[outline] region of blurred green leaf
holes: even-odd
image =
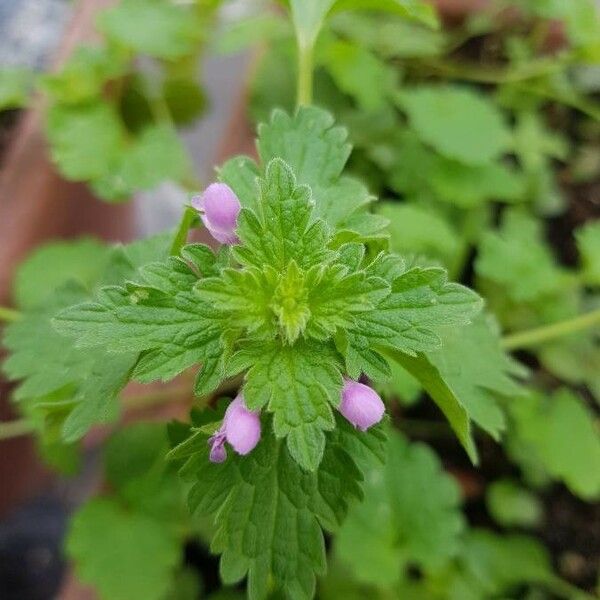
[[[174,122],[178,125],[185,125],[190,123],[202,115],[207,106],[207,99],[201,86],[195,82],[184,78],[167,78],[164,83],[162,93],[170,114]]]
[[[484,96],[468,88],[449,86],[422,86],[417,88],[405,89],[398,94],[397,100],[399,105],[407,114],[411,126],[421,139],[449,158],[473,165],[479,165],[488,163],[508,150],[511,144],[511,135],[504,118],[497,106]]]
[[[110,252],[108,247],[92,239],[85,238],[74,242],[52,242],[36,249],[21,265],[17,273],[13,289],[16,305],[22,309],[28,310],[43,306],[46,300],[55,293],[64,284],[69,281],[76,281],[89,291],[97,282],[106,267]]]
[[[486,503],[491,516],[501,525],[509,527],[513,526],[522,527],[535,527],[540,524],[543,517],[543,506],[536,496],[530,491],[511,480],[504,479],[493,482],[486,491]]]
[[[180,550],[176,533],[166,524],[141,514],[125,510],[115,500],[100,498],[88,502],[76,514],[71,523],[66,545],[68,555],[74,561],[76,574],[84,582],[94,586],[103,600],[131,600],[138,597],[147,600],[162,600],[169,589],[174,570],[180,559]]]
[[[90,180],[103,176],[111,170],[125,143],[122,125],[115,111],[109,104],[100,101],[87,105],[72,107],[53,105],[48,112],[46,128],[52,157],[60,171],[67,179],[78,180]]]
[[[202,34],[202,29],[198,21],[194,7],[180,3],[178,4],[161,0],[122,0],[118,5],[102,12],[97,19],[100,30],[113,41],[140,53],[164,59],[173,60],[192,53],[196,48]]]
[[[499,232],[488,231],[482,238],[475,266],[478,276],[502,286],[504,293],[517,302],[525,302],[540,298],[561,291],[570,278],[569,273],[557,265],[550,249],[543,239],[542,224],[524,212],[516,210],[512,210],[505,213]]]
[[[408,565],[414,563],[426,571],[439,569],[458,553],[464,522],[459,508],[460,492],[457,483],[443,471],[436,455],[426,445],[410,443],[398,433],[390,431],[385,465],[370,470],[366,475],[364,501],[352,508],[335,541],[335,555],[350,566],[353,574],[359,581],[387,586],[399,581]]]
[[[73,53],[59,71],[46,76],[43,81],[43,87],[53,100],[62,103],[73,104],[96,100],[109,80],[123,76],[127,69],[130,59],[127,53],[120,49],[113,46],[79,46]]]
[[[30,94],[34,85],[36,76],[34,72],[24,68],[13,67],[15,68],[5,67],[0,69],[0,111],[7,109],[20,108],[26,106],[28,102]]]
[[[394,91],[396,76],[394,70],[362,46],[341,40],[334,40],[327,44],[325,48],[321,51],[320,58],[339,88],[356,100],[359,107],[365,111],[372,111],[380,109],[392,95]]]
[[[506,403],[513,423],[509,433],[509,440],[519,448],[515,458],[541,467],[552,477],[562,481],[577,495],[590,501],[600,497],[600,436],[592,413],[577,396],[566,389],[561,389],[550,396],[539,393],[534,393],[516,402]]]

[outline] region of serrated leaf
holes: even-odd
[[[260,195],[256,214],[248,209],[242,209],[238,221],[237,235],[243,243],[234,250],[235,255],[242,264],[260,268],[267,264],[281,273],[293,259],[301,268],[306,268],[322,262],[327,256],[326,244],[328,239],[327,229],[323,221],[312,219],[313,207],[310,188],[303,186],[297,186],[294,174],[288,165],[280,159],[272,159],[267,166],[264,180],[260,180]]]
[[[471,324],[458,328],[444,328],[440,330],[442,344],[441,349],[427,352],[428,359],[437,369],[443,379],[456,395],[467,411],[471,419],[497,440],[505,427],[504,413],[498,401],[499,397],[504,397],[513,402],[518,402],[524,391],[515,380],[515,376],[525,376],[526,370],[503,351],[497,325],[488,315],[478,315]]]
[[[99,242],[92,239],[83,238],[74,242],[52,242],[36,249],[20,266],[16,276],[13,291],[16,304],[19,308],[27,310],[39,307],[64,284],[69,281],[77,282],[85,289],[91,290],[103,273],[109,259],[110,249]]]
[[[363,315],[357,326],[350,328],[350,332],[368,338],[371,345],[385,346],[411,354],[420,351],[435,349],[441,345],[441,341],[436,331],[439,326],[465,324],[481,310],[482,301],[474,292],[459,284],[447,282],[447,275],[443,269],[415,267],[394,278],[392,282],[391,293],[378,303],[374,310]]]
[[[168,241],[167,236],[162,235],[126,246],[110,249],[88,241],[51,245],[41,250],[22,266],[24,272],[17,274],[26,305],[31,302],[21,319],[5,328],[3,343],[12,352],[2,366],[11,380],[22,380],[15,392],[15,398],[22,403],[27,411],[39,414],[44,433],[56,431],[56,437],[70,441],[80,438],[92,424],[112,421],[118,414],[117,395],[128,380],[138,356],[130,350],[118,355],[109,354],[103,347],[83,349],[77,348],[72,340],[57,333],[50,323],[57,311],[86,299],[101,279],[121,278],[131,277],[137,267],[144,262],[165,254]],[[58,288],[48,295],[46,286],[37,287],[45,282]],[[37,275],[42,267],[43,263],[43,279]],[[81,258],[89,260],[82,265]],[[107,268],[101,273],[102,264]],[[80,286],[84,281],[87,289]]]
[[[398,98],[399,106],[407,112],[411,126],[421,139],[449,158],[468,164],[478,165],[488,163],[509,149],[510,143],[510,133],[502,115],[494,104],[486,98],[467,88],[422,86],[417,88],[402,91]]]
[[[309,599],[314,595],[315,575],[325,572],[325,548],[322,527],[330,531],[339,526],[345,516],[350,501],[361,496],[360,485],[361,475],[345,447],[344,441],[333,434],[329,439],[318,472],[306,472],[293,460],[284,444],[277,440],[269,431],[265,431],[257,448],[247,457],[233,456],[221,465],[210,463],[206,447],[183,466],[182,475],[193,482],[189,497],[190,507],[195,513],[215,515],[217,531],[212,543],[212,550],[222,554],[220,568],[221,577],[225,583],[234,583],[248,575],[248,595],[251,600],[263,600],[274,588],[289,599]]]
[[[83,582],[94,585],[103,600],[130,600],[134,598],[145,598],[149,600],[161,600],[169,587],[174,570],[179,560],[180,551],[176,533],[168,525],[141,514],[124,510],[115,502],[109,499],[96,499],[85,504],[72,519],[67,540],[67,553],[75,563],[75,572]]]
[[[46,128],[52,157],[61,172],[66,178],[74,180],[89,180],[103,176],[110,171],[114,162],[119,155],[124,145],[124,133],[116,112],[109,104],[99,101],[88,105],[70,107],[59,105],[52,106],[48,111]]]
[[[315,214],[326,221],[331,228],[348,229],[370,236],[379,231],[385,226],[385,222],[371,224],[367,210],[369,205],[374,199],[359,181],[340,175],[349,156],[351,147],[347,141],[347,132],[343,127],[335,126],[332,116],[327,112],[315,107],[301,107],[293,117],[280,110],[273,111],[270,122],[259,126],[259,137],[257,145],[261,159],[265,164],[275,157],[280,157],[290,166],[296,175],[298,184],[310,185],[315,206]]]
[[[139,53],[170,60],[180,58],[194,51],[201,35],[201,28],[192,8],[158,0],[124,0],[116,6],[102,12],[98,19],[98,24],[103,33],[112,40]]]
[[[411,356],[402,352],[397,352],[386,349],[382,353],[394,360],[420,383],[445,416],[461,444],[474,464],[478,464],[478,456],[476,447],[473,440],[468,412],[454,392],[444,380],[438,370],[428,359],[426,355],[422,354]]]
[[[335,554],[350,566],[359,581],[388,587],[399,581],[409,564],[415,564],[426,570],[438,570],[459,552],[461,535],[464,524],[459,508],[460,494],[457,483],[442,470],[439,460],[429,448],[422,444],[410,444],[400,434],[393,432],[388,437],[386,464],[370,470],[366,477],[364,501],[352,508],[335,541]]]
[[[283,345],[277,341],[268,343],[251,345],[239,351],[232,359],[229,369],[236,373],[249,367],[242,390],[248,407],[254,410],[264,407],[274,414],[273,429],[277,438],[285,437],[290,454],[305,470],[314,471],[320,463],[325,445],[325,431],[333,429],[335,423],[332,409],[338,406],[341,399],[342,380],[341,367],[335,350],[328,345],[299,340],[292,346]]]
[[[105,287],[99,293],[96,301],[77,305],[62,312],[55,318],[55,325],[59,331],[74,338],[77,346],[81,348],[101,346],[112,352],[144,351],[132,376],[144,383],[157,379],[168,380],[187,368],[213,358],[220,351],[222,331],[218,322],[211,318],[212,308],[200,301],[193,291],[193,286],[199,280],[197,275],[182,259],[170,258],[166,262],[147,265],[140,270],[141,285],[131,283],[124,287]],[[210,379],[212,383],[219,377]]]

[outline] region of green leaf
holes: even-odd
[[[315,471],[321,460],[325,446],[325,432],[334,428],[335,423],[332,409],[338,406],[341,400],[342,378],[341,367],[336,351],[328,345],[298,340],[292,347],[277,342],[249,345],[238,352],[232,359],[229,370],[233,373],[249,368],[243,388],[244,397],[249,408],[255,410],[265,407],[274,414],[273,431],[278,438],[285,437],[290,454],[304,470]]]
[[[367,12],[359,14],[346,13],[341,15],[336,15],[331,24],[334,31],[344,37],[386,59],[401,58],[414,58],[433,57],[442,54],[445,40],[443,32],[433,31],[416,23],[388,14],[372,14]]]
[[[509,433],[512,444],[517,444],[520,449],[516,458],[523,457],[526,462],[541,466],[551,477],[562,481],[577,495],[589,501],[600,498],[600,437],[592,414],[578,397],[566,389],[562,389],[551,395],[545,397],[540,394],[534,394],[507,405],[512,419],[512,429]]]
[[[92,104],[71,107],[59,105],[52,106],[48,111],[46,128],[52,157],[61,172],[66,178],[74,180],[87,180],[101,177],[109,172],[124,146],[124,140],[122,126],[115,111],[109,104],[99,101]]]
[[[437,571],[458,553],[464,522],[459,508],[460,492],[457,483],[444,472],[437,456],[424,444],[409,444],[400,434],[394,432],[389,435],[385,465],[369,470],[364,487],[365,497],[362,503],[353,506],[335,541],[335,554],[351,568],[354,575],[360,582],[391,586],[402,578],[402,573],[410,565],[416,565],[425,570]]]
[[[476,529],[467,533],[462,561],[466,572],[476,586],[480,588],[482,597],[497,597],[524,583],[547,583],[555,578],[552,572],[549,556],[545,548],[534,538],[522,535],[513,535],[501,536],[484,530]]]
[[[280,159],[272,159],[267,166],[264,180],[260,180],[260,196],[256,214],[248,209],[242,209],[238,221],[237,232],[242,244],[234,249],[235,255],[243,265],[261,267],[268,264],[278,271],[284,270],[293,259],[302,269],[322,262],[327,256],[326,244],[328,240],[327,230],[323,222],[312,218],[313,207],[310,188],[306,186],[297,186],[294,174],[288,165]]]
[[[397,362],[420,383],[445,416],[461,444],[474,464],[478,464],[478,456],[476,447],[472,438],[469,416],[468,412],[454,392],[444,380],[436,367],[422,354],[418,354],[414,357],[407,354],[386,349],[384,354]]]
[[[478,295],[460,284],[448,283],[446,272],[439,268],[424,268],[416,267],[406,271],[392,280],[391,293],[380,301],[374,310],[364,314],[355,328],[350,328],[351,332],[368,338],[371,345],[384,346],[414,355],[416,352],[438,348],[442,344],[436,329],[445,325],[464,325],[481,310],[482,302]]]
[[[325,547],[322,528],[331,531],[339,526],[345,516],[350,501],[361,496],[360,485],[361,475],[345,445],[345,438],[330,434],[321,463],[317,472],[305,472],[292,458],[286,447],[267,430],[255,450],[248,457],[232,456],[223,464],[210,464],[206,445],[183,466],[182,477],[193,482],[189,497],[190,508],[196,513],[214,515],[217,531],[211,546],[212,550],[221,554],[220,573],[224,583],[233,584],[248,575],[248,595],[251,600],[263,600],[274,588],[290,599],[311,599],[315,590],[315,576],[325,572]],[[369,432],[364,436],[372,437],[378,434]]]
[[[315,107],[301,107],[293,117],[280,110],[273,111],[270,122],[259,126],[258,152],[263,163],[267,164],[271,159],[279,157],[291,167],[300,185],[304,184],[310,186],[315,207],[315,214],[326,221],[331,228],[348,229],[369,236],[380,231],[387,223],[378,221],[374,223],[368,213],[368,206],[374,199],[359,181],[344,176],[340,176],[352,148],[347,141],[347,131],[343,127],[335,126],[331,114]]]
[[[517,403],[525,391],[515,382],[515,376],[524,376],[526,371],[503,350],[497,325],[489,316],[480,315],[470,324],[460,328],[445,327],[441,332],[442,348],[427,353],[428,360],[435,366],[446,383],[453,391],[467,411],[471,419],[498,441],[505,428],[504,412],[498,401],[500,396]]]
[[[526,191],[525,179],[521,173],[498,162],[482,165],[469,165],[442,157],[438,157],[432,167],[430,174],[430,184],[434,192],[443,200],[464,208],[470,208],[491,200],[510,202],[517,202],[524,199]]]
[[[569,275],[557,265],[550,249],[544,241],[540,223],[522,211],[512,210],[505,213],[500,231],[485,233],[481,241],[479,252],[475,265],[476,272],[481,277],[502,287],[503,293],[518,302],[531,301],[563,290]]]
[[[143,352],[134,370],[133,377],[144,383],[158,379],[168,380],[189,367],[206,361],[210,370],[208,381],[201,380],[202,390],[214,389],[220,380],[220,369],[216,368],[213,361],[222,352],[221,337],[222,331],[218,321],[212,318],[212,307],[200,301],[193,291],[193,286],[198,280],[196,273],[180,258],[170,258],[166,262],[148,264],[140,270],[141,285],[129,283],[124,287],[105,287],[99,293],[96,301],[77,305],[63,311],[53,320],[59,331],[74,338],[78,347],[87,348],[101,346],[111,352]]]
[[[335,11],[364,9],[369,10],[378,10],[397,14],[403,17],[423,24],[433,28],[439,27],[439,22],[435,8],[428,3],[422,0],[337,0],[334,6]]]
[[[543,506],[536,496],[525,488],[510,480],[503,479],[493,482],[488,488],[486,494],[486,503],[490,514],[500,525],[509,527],[513,526],[522,527],[535,527],[540,524],[543,516]]]
[[[337,0],[290,0],[289,2],[295,30],[299,45],[303,48],[311,48],[314,44],[322,27],[327,14]]]
[[[11,353],[2,366],[4,371],[11,380],[22,380],[13,395],[28,414],[39,420],[43,435],[53,443],[61,438],[69,442],[80,438],[92,424],[112,421],[118,414],[117,395],[128,380],[138,356],[129,349],[118,355],[110,354],[104,347],[81,349],[76,347],[73,340],[58,333],[52,326],[52,320],[60,310],[87,299],[100,280],[119,281],[133,277],[138,266],[153,259],[166,255],[170,236],[161,235],[124,247],[117,247],[111,250],[91,241],[53,244],[43,248],[24,264],[17,276],[19,297],[25,310],[23,317],[5,328],[3,342]]]
[[[76,282],[86,289],[91,290],[103,273],[106,267],[110,252],[108,247],[95,240],[84,238],[75,242],[53,242],[37,248],[20,266],[16,276],[13,291],[16,305],[23,310],[27,310],[42,306],[49,297],[68,281]]]
[[[188,513],[186,509],[184,487],[173,464],[168,462],[165,457],[170,448],[164,424],[158,423],[136,423],[120,430],[111,436],[104,449],[104,459],[105,475],[113,493],[121,502],[132,510],[154,518],[164,524],[177,525],[188,522]]]
[[[202,30],[194,10],[190,7],[160,0],[124,0],[116,6],[102,12],[98,19],[98,25],[102,32],[112,40],[139,53],[170,60],[178,59],[193,52],[199,42]]]
[[[96,422],[104,423],[113,420],[117,413],[116,397],[126,382],[138,356],[130,352],[115,358],[102,349],[84,352],[74,347],[72,341],[56,333],[51,324],[51,319],[59,309],[86,296],[81,290],[69,291],[59,290],[43,308],[30,311],[25,317],[7,327],[4,333],[3,344],[12,352],[3,365],[4,371],[11,380],[23,380],[15,392],[15,398],[20,401],[33,401],[35,405],[49,413],[67,408],[67,413],[62,428],[62,437],[67,443],[77,440]],[[65,408],[65,398],[59,397],[58,402],[48,401],[43,397],[64,388],[68,389],[68,402]]]
[[[71,522],[66,545],[68,555],[75,563],[75,572],[83,582],[94,586],[103,600],[130,600],[134,598],[144,598],[148,600],[161,600],[169,588],[175,567],[179,561],[180,551],[176,533],[168,525],[141,514],[125,510],[111,499],[98,499],[87,502],[77,513]]]
[[[206,109],[208,102],[204,90],[195,81],[181,77],[170,77],[164,81],[162,93],[170,114],[176,124],[181,125],[185,125],[191,123],[201,116]]]
[[[510,145],[510,133],[502,115],[493,103],[470,89],[457,87],[423,87],[402,91],[398,98],[399,105],[408,114],[410,125],[423,141],[431,145],[442,154],[452,159],[469,164],[478,165],[488,163],[507,151]]]
[[[0,69],[0,111],[8,109],[20,108],[26,106],[35,81],[35,73],[25,68],[9,68],[5,67]]]
[[[381,202],[378,207],[378,213],[389,219],[390,245],[392,250],[404,256],[424,257],[436,260],[447,266],[451,264],[460,246],[459,236],[449,221],[433,209],[423,207],[416,203],[412,204],[391,202]]]
[[[127,69],[130,60],[126,52],[113,46],[79,46],[73,53],[59,71],[45,77],[43,81],[43,87],[55,102],[63,104],[74,104],[97,100],[101,95],[108,81],[123,76]]]
[[[338,88],[355,99],[359,108],[365,111],[375,111],[385,106],[386,100],[392,97],[396,83],[396,76],[394,71],[374,54],[362,46],[341,40],[334,40],[326,46],[320,59],[333,78]]]
[[[166,180],[179,181],[186,176],[190,168],[188,156],[181,142],[172,128],[160,125],[146,127],[131,142],[116,159],[110,172],[105,173],[101,178],[93,182],[93,188],[103,197],[110,200],[126,197],[138,190],[151,189]]]
[[[586,282],[592,285],[600,285],[600,220],[595,220],[587,223],[582,227],[576,231],[576,237],[577,245],[580,255],[583,276]]]

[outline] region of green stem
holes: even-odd
[[[309,105],[312,103],[313,85],[313,46],[310,44],[305,44],[298,42],[298,72],[297,95],[297,107]]]
[[[17,420],[6,422],[0,422],[0,441],[9,439],[25,435],[31,433],[34,429],[33,423],[26,419]]]
[[[6,307],[0,306],[0,321],[9,322],[14,322],[18,320],[21,316],[20,312]]]
[[[596,325],[600,325],[600,308],[585,314],[552,324],[505,336],[502,341],[503,347],[508,350],[512,350],[534,346],[538,345],[542,343],[592,327]]]
[[[171,256],[178,256],[182,247],[186,244],[189,231],[197,216],[196,211],[190,207],[186,207],[181,219],[171,246],[170,253]]]

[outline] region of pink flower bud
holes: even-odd
[[[207,187],[201,195],[194,196],[191,201],[192,207],[199,211],[202,220],[207,229],[214,238],[221,243],[229,245],[239,243],[239,239],[235,232],[237,225],[237,218],[241,209],[241,205],[237,196],[228,185],[221,183],[213,183]]]
[[[370,387],[361,383],[349,379],[345,379],[339,411],[345,418],[357,428],[364,431],[381,420],[385,411],[385,406],[379,395]]]
[[[227,408],[224,419],[223,426],[227,442],[231,445],[236,452],[241,455],[246,455],[254,449],[261,437],[261,426],[260,419],[257,413],[249,410],[246,406],[241,394],[240,393]]]
[[[210,438],[209,438],[208,442],[211,447],[209,455],[209,460],[214,463],[221,463],[225,461],[227,457],[227,452],[224,445],[225,441],[225,435],[219,432],[218,432]]]
[[[261,425],[258,413],[249,410],[244,403],[243,397],[240,393],[231,403],[226,410],[221,428],[207,440],[210,446],[209,461],[219,463],[226,461],[227,453],[225,446],[226,440],[238,454],[245,455],[252,451],[259,442],[261,435]]]

